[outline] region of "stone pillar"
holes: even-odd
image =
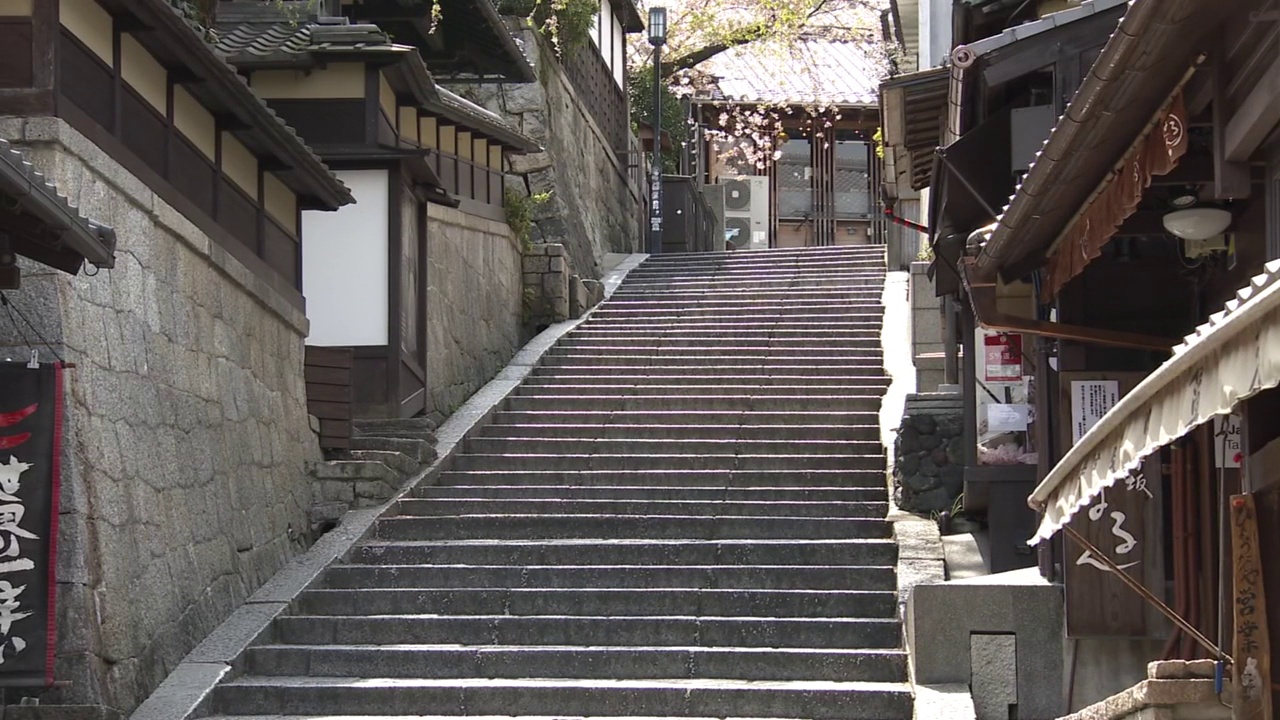
[[[954,393],[923,393],[908,396],[904,418],[899,429],[895,450],[895,489],[898,505],[904,510],[923,513],[940,512],[951,508],[964,489],[964,451],[961,395]]]

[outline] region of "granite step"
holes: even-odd
[[[528,471],[545,470],[575,471],[592,470],[646,470],[650,471],[671,470],[766,470],[797,471],[810,470],[883,471],[885,462],[884,455],[830,454],[815,455],[789,454],[710,454],[688,455],[666,454],[598,454],[500,453],[489,454],[465,453],[456,458],[453,469],[460,471],[500,470],[515,467]]]
[[[375,537],[395,541],[466,540],[592,539],[597,540],[673,539],[716,540],[737,539],[792,539],[798,537],[809,539],[889,538],[891,533],[883,519],[828,517],[751,516],[747,517],[692,515],[629,515],[545,514],[507,514],[418,517],[382,517],[375,527]]]
[[[661,425],[636,425],[592,423],[557,424],[537,421],[536,415],[523,424],[491,424],[477,436],[484,438],[541,439],[561,438],[574,439],[641,440],[794,441],[879,441],[880,427],[871,424],[859,425],[846,424],[818,425],[741,425],[737,424]]]
[[[744,412],[788,412],[792,410],[871,413],[877,411],[881,403],[880,395],[789,395],[760,393],[746,396],[733,394],[713,395],[701,390],[696,395],[687,390],[683,393],[664,395],[649,394],[641,395],[570,395],[512,395],[503,404],[503,410],[510,411],[545,412],[554,411],[621,411],[644,412],[701,411]]]
[[[828,518],[883,518],[887,510],[887,503],[870,501],[858,502],[815,502],[692,500],[679,500],[650,498],[634,500],[604,499],[585,500],[517,498],[444,498],[435,496],[401,499],[394,511],[400,516],[527,515],[537,514],[639,516],[648,515],[665,516],[678,515],[683,516],[700,515],[722,517],[774,516]]]
[[[537,485],[528,483],[507,485],[462,485],[472,474],[447,472],[440,474],[440,485],[426,485],[416,488],[409,498],[439,499],[542,500],[547,499],[569,501],[586,500],[697,502],[701,501],[767,503],[841,503],[886,502],[885,487],[831,487],[811,486],[789,487],[737,487],[706,485],[669,486],[647,485]]]
[[[837,487],[885,489],[885,478],[871,473],[824,469],[720,469],[692,470],[681,468],[668,470],[627,468],[612,469],[533,470],[508,466],[487,470],[471,470],[441,474],[441,481],[480,486],[521,484],[529,486],[571,484],[588,488],[623,486],[684,487],[714,484],[731,489]]]
[[[736,678],[746,680],[809,680],[895,682],[901,678],[906,665],[904,652],[887,650],[717,648],[666,646],[609,646],[599,647],[549,646],[404,644],[400,645],[266,645],[249,651],[248,672],[259,676],[280,675],[346,677],[368,675],[390,678],[525,678],[533,674],[541,678],[639,679],[644,678]]]
[[[713,565],[722,566],[767,565],[820,566],[835,565],[893,565],[897,560],[897,547],[893,541],[881,538],[842,538],[827,540],[757,539],[740,540],[656,539],[634,542],[594,539],[582,539],[406,541],[368,540],[352,552],[349,562],[359,564],[433,564],[574,565],[589,557],[593,563],[616,565]]]
[[[784,566],[640,565],[339,565],[328,568],[315,589],[414,588],[425,587],[448,588],[572,588],[591,587],[636,588],[754,589],[865,590],[893,591],[896,587],[896,576],[893,568],[882,566]]]
[[[533,439],[488,436],[465,440],[465,449],[468,454],[521,454],[600,455],[640,454],[651,455],[788,455],[874,455],[882,451],[879,441],[809,440],[744,440],[740,439],[718,440],[675,438],[653,439],[630,438],[618,439],[539,438]]]

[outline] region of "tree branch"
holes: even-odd
[[[661,77],[665,79],[678,71],[690,69],[730,49],[745,45],[768,36],[773,28],[772,24],[762,21],[744,27],[725,37],[698,48],[686,51],[661,64]]]

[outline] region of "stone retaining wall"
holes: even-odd
[[[115,228],[119,244],[116,268],[74,278],[39,266],[24,269],[23,289],[6,294],[76,368],[68,371],[58,560],[56,677],[70,684],[43,694],[44,703],[104,706],[126,713],[140,703],[197,643],[306,545],[307,511],[312,499],[306,463],[321,457],[306,411],[303,362],[307,323],[301,310],[235,259],[94,144],[58,119],[0,120],[0,136],[28,147],[28,156],[85,215]],[[20,346],[30,330],[17,330],[0,314],[0,346]]]
[[[428,340],[428,394],[425,414],[439,424],[506,365],[525,339],[522,327],[522,264],[519,244],[507,224],[496,222],[433,203],[428,205],[428,293],[427,306]]]
[[[950,509],[963,490],[964,460],[962,410],[960,397],[953,394],[927,393],[908,396],[903,420],[896,435],[894,472],[896,500],[901,509],[913,512],[928,513]]]

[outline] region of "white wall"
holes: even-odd
[[[389,174],[385,169],[336,172],[358,201],[335,212],[306,211],[302,215],[303,288],[310,331],[306,344],[320,346],[375,346],[388,344],[388,286]]]
[[[919,4],[919,53],[918,66],[921,70],[940,66],[950,53],[952,41],[952,0],[921,0]]]

